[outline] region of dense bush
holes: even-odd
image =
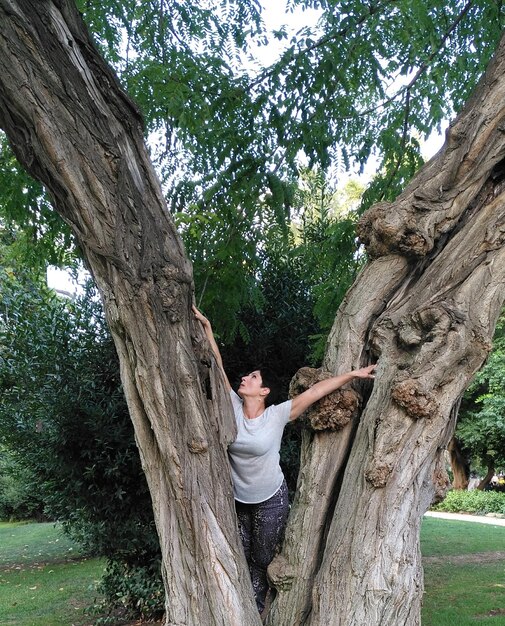
[[[432,510],[457,513],[455,512],[478,514],[483,515],[489,513],[493,513],[505,515],[505,493],[489,491],[472,490],[468,491],[462,490],[450,490],[447,494],[444,500],[433,508]]]
[[[0,519],[9,521],[33,519],[38,520],[43,519],[43,503],[37,485],[36,478],[33,473],[17,459],[17,455],[7,448],[0,446]]]
[[[97,625],[115,624],[123,616],[127,618],[133,615],[146,619],[159,617],[160,611],[164,604],[164,589],[159,576],[161,565],[159,559],[144,565],[137,564],[131,566],[124,562],[114,561],[110,562],[98,588],[98,592],[105,598],[105,602],[99,604],[94,607],[98,614],[103,615],[104,609],[110,612],[110,617],[102,617],[96,621]]]
[[[159,564],[160,554],[149,493],[135,443],[133,430],[120,383],[118,362],[112,340],[106,328],[101,307],[92,288],[78,301],[58,298],[43,285],[24,277],[0,270],[0,408],[0,443],[16,457],[19,467],[33,476],[34,491],[43,502],[45,511],[52,519],[60,521],[68,534],[82,545],[87,552],[107,557],[109,581],[122,568],[134,572],[149,569],[150,580],[143,584],[134,583],[130,588],[128,606],[152,606],[155,595],[150,591],[149,599],[133,597],[135,592],[151,587],[162,588]],[[105,588],[111,591],[110,603],[116,605],[121,581],[117,579],[115,585],[109,584]],[[163,602],[157,608],[163,610]]]

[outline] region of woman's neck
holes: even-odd
[[[260,416],[265,410],[265,403],[263,398],[253,397],[244,397],[243,400],[243,413],[247,419],[254,419]]]

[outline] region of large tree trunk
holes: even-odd
[[[260,624],[236,527],[226,447],[234,436],[234,419],[227,395],[209,368],[210,360],[201,332],[190,313],[192,298],[192,271],[167,209],[144,145],[140,116],[92,45],[73,2],[66,0],[0,0],[0,121],[20,162],[50,190],[55,207],[74,231],[102,295],[106,313],[120,359],[122,379],[142,461],[150,489],[163,558],[163,573],[167,594],[167,625]]]
[[[503,45],[473,99],[451,129],[445,149],[423,169],[395,204],[375,206],[365,217],[360,231],[372,259],[347,296],[336,318],[324,364],[326,371],[341,372],[380,359],[375,386],[358,388],[362,408],[340,433],[306,433],[298,493],[276,577],[279,593],[269,617],[270,625],[414,626],[418,624],[423,585],[418,541],[420,519],[438,489],[444,489],[443,452],[453,433],[452,407],[488,352],[495,323],[504,297],[504,138],[505,74]],[[22,163],[49,188],[57,209],[73,228],[103,296],[107,317],[118,349],[124,386],[151,492],[162,551],[167,600],[167,625],[253,625],[259,623],[236,531],[225,446],[233,436],[232,413],[191,316],[192,286],[191,270],[175,232],[143,144],[139,115],[91,44],[70,0],[0,0],[0,121]]]
[[[419,173],[395,203],[376,205],[364,216],[359,230],[371,259],[347,295],[339,311],[329,339],[324,369],[338,373],[378,360],[377,376],[370,398],[362,388],[363,409],[354,439],[351,424],[338,433],[307,435],[296,500],[289,522],[283,552],[270,570],[279,592],[267,622],[272,626],[364,626],[414,626],[419,624],[423,585],[419,545],[419,530],[422,514],[447,486],[443,455],[455,429],[454,405],[490,350],[494,328],[505,296],[505,38],[469,103],[448,131],[445,147]]]

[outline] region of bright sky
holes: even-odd
[[[65,295],[75,295],[80,292],[82,292],[77,282],[73,280],[70,274],[65,270],[50,266],[47,268],[47,281],[48,287],[52,288]]]
[[[288,39],[283,41],[289,41],[290,37],[303,27],[315,27],[322,11],[311,9],[302,10],[299,6],[292,12],[286,12],[286,3],[278,0],[275,2],[267,2],[263,8],[262,16],[267,29],[271,31],[279,29],[286,24],[287,28]],[[282,42],[277,41],[271,46],[267,47],[265,46],[258,49],[258,58],[263,61],[265,65],[272,64],[273,57],[276,52],[272,53],[272,48],[277,49],[277,55],[282,51]]]
[[[319,10],[309,9],[302,10],[300,7],[296,7],[294,11],[288,13],[286,10],[286,3],[278,0],[275,2],[268,2],[264,4],[262,13],[265,24],[272,30],[278,29],[285,24],[291,24],[294,30],[309,25],[315,25],[321,13]]]

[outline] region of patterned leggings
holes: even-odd
[[[267,576],[267,568],[274,556],[276,548],[282,540],[289,511],[288,492],[285,480],[280,488],[272,497],[265,501],[257,504],[246,504],[235,501],[240,534],[250,572],[251,580],[259,613],[263,612],[266,595],[269,587]]]

